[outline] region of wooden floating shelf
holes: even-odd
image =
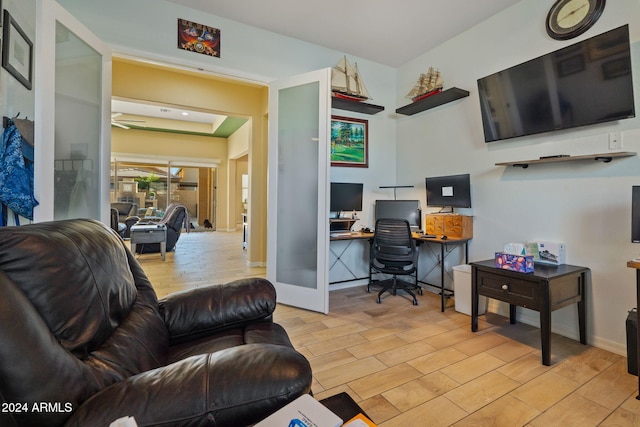
[[[406,115],[412,115],[447,103],[469,96],[469,92],[465,90],[453,87],[440,93],[428,97],[400,108],[396,109],[396,113]]]
[[[495,163],[496,166],[509,166],[526,168],[531,164],[554,163],[577,161],[588,161],[586,160],[600,161],[606,163],[611,162],[613,159],[636,156],[637,152],[611,152],[609,153],[594,154],[573,156],[555,157],[549,157],[529,160]]]
[[[347,99],[332,97],[332,108],[340,109],[372,115],[384,110],[384,107],[363,102],[360,102]]]

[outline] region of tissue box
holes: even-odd
[[[542,242],[527,242],[525,245],[525,254],[533,256],[535,262],[554,265],[558,265],[565,264],[566,254],[565,245],[564,243]]]
[[[495,252],[495,266],[498,268],[510,270],[525,273],[529,273],[534,271],[534,261],[533,256],[529,255],[520,255],[510,254],[502,252]]]

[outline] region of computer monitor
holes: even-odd
[[[421,212],[419,200],[376,200],[375,207],[375,221],[382,218],[405,219],[408,221],[413,232],[421,229]]]
[[[443,212],[448,211],[453,212],[453,208],[457,207],[462,208],[471,208],[470,183],[470,174],[455,175],[432,177],[425,178],[426,190],[426,198],[427,206],[432,207],[441,207]]]
[[[337,213],[337,218],[339,218],[342,211],[362,211],[363,189],[363,183],[344,183],[332,182],[330,188],[331,193],[330,200],[330,211]]]
[[[632,243],[640,243],[640,186],[632,186],[632,203],[631,218],[632,222],[631,227],[631,239]]]

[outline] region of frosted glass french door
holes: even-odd
[[[269,168],[267,238],[267,278],[276,286],[278,302],[328,314],[328,222],[328,189],[330,118],[330,68],[317,71],[281,80],[270,84],[269,115]]]
[[[109,223],[110,100],[111,96],[111,52],[109,48],[63,8],[53,0],[37,0],[37,53],[35,73],[36,79],[36,139],[37,143],[35,192],[40,204],[34,211],[35,222],[73,218],[90,218]]]

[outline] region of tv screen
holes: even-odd
[[[355,211],[362,211],[363,187],[363,183],[340,183],[332,182],[330,186],[330,212]]]
[[[489,142],[545,132],[635,117],[628,24],[599,35],[478,80],[478,87],[485,141]]]
[[[413,231],[421,228],[421,212],[419,200],[376,200],[375,207],[375,221],[382,218],[389,219],[406,219]]]
[[[426,190],[426,198],[427,206],[434,207],[452,208],[456,207],[463,208],[471,208],[470,183],[470,174],[461,174],[456,175],[429,177],[425,178]]]

